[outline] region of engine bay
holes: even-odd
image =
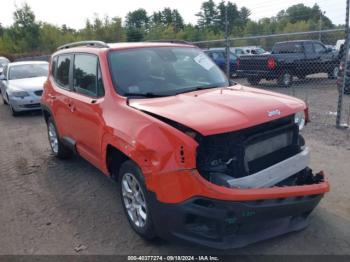
[[[309,151],[305,146],[305,142],[302,136],[300,135],[298,126],[294,122],[294,116],[287,117],[242,130],[233,132],[202,137],[198,139],[199,145],[197,152],[197,168],[202,176],[212,183],[223,186],[233,188],[257,188],[292,185],[298,185],[312,183],[317,183],[322,181],[319,175],[313,175],[312,171],[308,168],[309,160]]]

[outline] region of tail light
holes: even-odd
[[[269,58],[267,62],[267,65],[268,69],[272,70],[276,68],[276,62],[274,58]]]
[[[241,67],[240,66],[240,59],[238,57],[236,64],[237,62],[237,68]]]

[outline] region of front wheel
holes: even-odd
[[[277,80],[278,85],[282,87],[290,87],[292,85],[293,77],[288,71],[286,71],[280,75]]]
[[[64,159],[70,157],[72,153],[72,151],[65,146],[61,141],[58,134],[57,129],[54,122],[50,116],[47,121],[47,129],[49,141],[52,152],[57,158]]]
[[[145,186],[143,177],[142,173],[140,169],[133,161],[127,161],[123,163],[119,171],[120,190],[122,203],[125,212],[127,216],[129,222],[134,231],[142,237],[146,239],[151,240],[156,237],[151,214],[150,205],[147,196],[147,191]]]

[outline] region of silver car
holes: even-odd
[[[11,111],[14,116],[18,115],[19,112],[32,110],[41,109],[40,100],[43,90],[43,85],[47,78],[48,74],[48,63],[39,61],[30,61],[26,62],[16,62],[5,65],[2,76],[0,74],[1,86],[1,93],[4,104],[9,104]]]
[[[0,56],[0,75],[2,74],[4,66],[10,62],[6,57]]]

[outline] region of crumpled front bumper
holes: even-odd
[[[271,238],[290,232],[302,230],[308,225],[308,216],[317,205],[324,194],[285,198],[283,199],[274,199],[251,201],[225,201],[201,197],[195,197],[179,204],[169,204],[158,202],[154,194],[150,193],[152,216],[157,231],[160,236],[168,239],[188,242],[218,249],[225,249],[242,247],[252,243]]]

